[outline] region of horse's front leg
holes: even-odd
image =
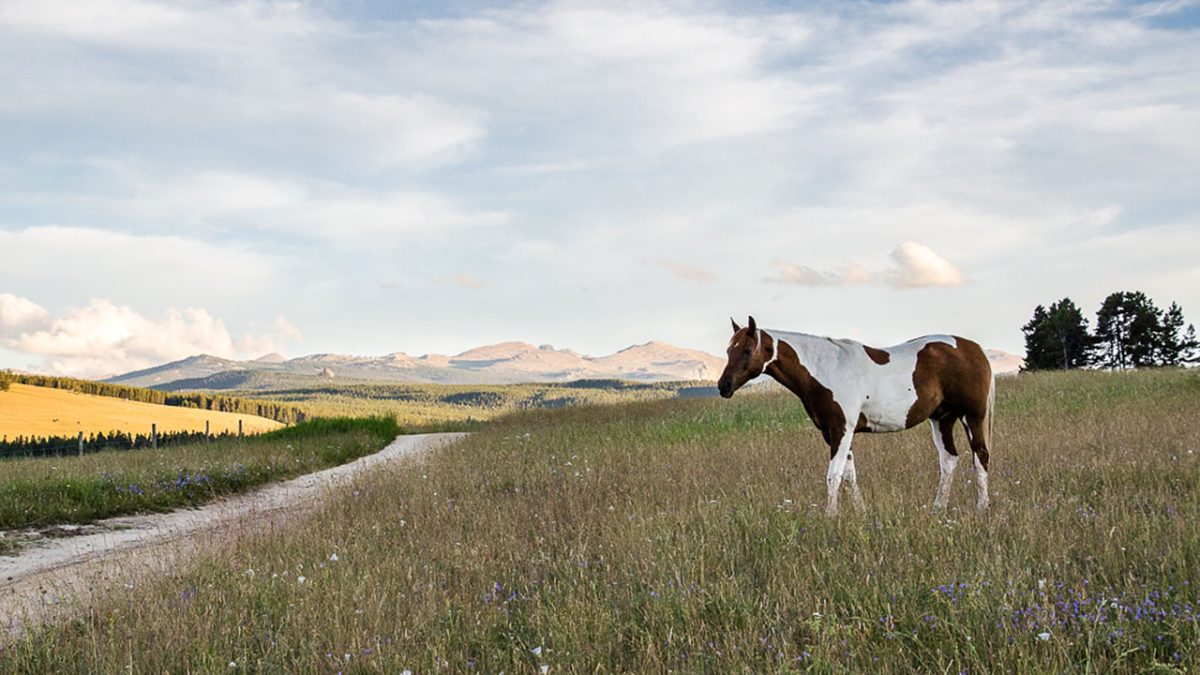
[[[827,514],[831,516],[836,514],[838,510],[838,500],[841,482],[847,470],[847,465],[851,458],[850,454],[854,431],[852,427],[848,425],[840,434],[835,433],[829,438],[831,455],[827,473]],[[857,496],[855,501],[860,501],[862,496]],[[856,480],[854,480],[855,490],[857,492]]]
[[[848,483],[854,505],[856,510],[861,513],[865,511],[865,503],[860,489],[857,480],[853,448],[847,454],[845,468],[843,474],[844,480]]]

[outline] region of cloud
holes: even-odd
[[[282,316],[276,320],[271,333],[251,334],[236,342],[222,320],[199,308],[168,309],[163,316],[156,318],[145,317],[128,306],[118,305],[107,299],[94,298],[85,307],[73,308],[57,316],[42,315],[39,326],[25,328],[5,322],[0,333],[0,342],[5,348],[42,359],[40,369],[58,374],[82,377],[103,377],[148,367],[202,353],[229,358],[248,356],[244,349],[271,351],[283,340],[296,338],[299,334]],[[16,301],[12,304],[27,307],[36,305],[26,299],[8,296]],[[6,296],[0,296],[0,304],[7,306]]]
[[[708,271],[698,267],[668,260],[658,260],[657,263],[668,271],[678,279],[689,282],[703,284],[708,284],[717,280],[717,276]]]
[[[377,246],[375,235],[496,226],[508,222],[508,215],[500,211],[481,211],[462,207],[456,199],[432,192],[416,190],[366,190],[333,182],[236,171],[210,169],[181,175],[154,174],[135,163],[111,158],[93,158],[84,163],[101,183],[101,189],[64,196],[92,215],[103,214],[153,230],[177,230],[181,226],[198,235],[234,230],[255,230],[267,233]]]
[[[6,331],[20,329],[42,324],[48,318],[48,312],[40,306],[24,298],[16,296],[10,293],[0,293],[0,331]]]
[[[256,357],[269,353],[281,351],[287,342],[299,341],[303,339],[303,333],[282,315],[275,318],[267,330],[248,333],[235,341],[235,350],[239,355],[247,357]]]
[[[86,281],[86,292],[95,297],[120,297],[134,306],[210,305],[237,301],[255,316],[261,316],[261,305],[275,300],[298,282],[293,273],[285,284],[281,279],[289,273],[278,247],[265,248],[229,235],[215,243],[173,234],[133,234],[91,227],[69,227],[52,225],[11,230],[0,229],[0,251],[4,252],[4,279],[16,288],[38,288],[42,304],[64,306],[84,302],[87,296],[81,297],[81,281]]]
[[[160,317],[167,307],[205,307],[232,327],[281,312],[311,319],[305,333],[325,350],[392,351],[399,340],[421,341],[431,351],[460,334],[551,331],[540,339],[601,351],[645,336],[708,339],[699,316],[752,297],[767,311],[788,312],[795,298],[770,282],[863,289],[972,282],[972,293],[944,294],[958,311],[931,310],[918,294],[858,294],[876,306],[852,319],[868,335],[893,334],[949,315],[992,345],[1019,348],[1020,326],[995,317],[1023,315],[1050,288],[1078,295],[1111,283],[1087,270],[1063,272],[1079,242],[1123,241],[1084,261],[1136,287],[1200,307],[1186,245],[1163,247],[1149,229],[1176,223],[1183,238],[1200,213],[1200,63],[1193,3],[963,2],[816,3],[640,2],[429,3],[382,10],[362,3],[0,0],[0,146],[0,235],[4,288],[54,309],[106,296]],[[807,297],[824,333],[848,332],[838,292]],[[466,312],[461,304],[494,295],[462,293],[454,278],[462,269],[486,278],[497,297]],[[660,256],[693,263],[733,282],[705,285],[654,261]],[[947,266],[913,248],[887,253],[905,238],[924,243],[953,261]],[[438,320],[440,335],[405,321],[415,305]],[[396,292],[370,293],[381,279]],[[539,313],[522,301],[537,293]]]
[[[300,3],[261,2],[169,4],[129,0],[98,0],[85,4],[50,0],[0,5],[0,39],[42,64],[37,70],[0,66],[9,95],[0,99],[0,112],[32,116],[52,114],[77,123],[124,129],[149,140],[161,133],[170,138],[174,151],[197,151],[208,156],[249,151],[274,159],[303,159],[375,170],[438,166],[468,152],[487,135],[486,113],[398,83],[374,62],[367,69],[358,59],[372,60],[373,43],[386,40],[375,32],[350,26],[328,14]],[[206,150],[195,143],[202,138],[220,139]],[[104,54],[105,58],[75,58],[80,54]],[[46,72],[65,73],[71,77],[46,77]],[[150,70],[137,64],[155,63]]]
[[[460,273],[455,279],[455,283],[460,286],[467,288],[476,289],[484,288],[487,284],[465,273]]]
[[[808,286],[842,286],[869,283],[873,281],[873,277],[866,270],[856,263],[849,263],[839,270],[829,271],[819,271],[810,267],[792,264],[782,259],[778,259],[772,262],[779,270],[778,275],[771,280],[781,283]]]
[[[955,286],[963,284],[963,275],[954,265],[931,249],[914,241],[904,241],[891,253],[892,267],[874,274],[857,262],[848,263],[838,270],[823,271],[778,259],[773,262],[779,272],[768,280],[778,283],[806,286],[844,286],[879,283],[902,289],[939,286]]]
[[[885,274],[887,283],[899,288],[915,288],[937,286],[958,286],[964,282],[963,274],[950,262],[929,248],[914,241],[904,241],[890,254],[896,268]]]

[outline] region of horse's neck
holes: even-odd
[[[814,373],[825,373],[837,356],[838,346],[828,338],[798,333],[768,332],[775,341],[775,358],[768,371],[771,376],[799,396],[803,397],[814,387]]]
[[[813,372],[827,370],[830,364],[836,360],[840,349],[834,341],[827,337],[799,333],[781,332],[769,333],[777,342],[776,349],[779,342],[785,343],[792,348],[800,365]]]

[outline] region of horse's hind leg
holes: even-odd
[[[930,419],[933,441],[939,452],[940,477],[938,489],[933,505],[935,510],[945,509],[948,503],[953,475],[958,459],[957,452],[954,445],[953,432],[954,418],[946,418],[939,421]]]
[[[988,478],[989,449],[988,444],[989,433],[982,418],[969,416],[964,420],[964,424],[973,454],[977,478],[977,511],[986,511],[989,505]]]

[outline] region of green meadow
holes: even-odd
[[[714,393],[712,382],[680,382],[642,383],[617,380],[583,380],[574,382],[485,385],[421,384],[363,382],[313,384],[309,381],[296,382],[296,386],[280,386],[272,377],[260,387],[210,392],[231,396],[244,401],[272,402],[289,408],[294,407],[309,416],[393,416],[401,425],[429,427],[449,424],[458,427],[489,420],[508,413],[525,410],[668,399],[704,391],[710,395]]]
[[[22,537],[11,531],[31,528],[43,529],[66,524],[85,524],[104,518],[139,512],[151,512],[198,505],[216,498],[280,480],[334,466],[380,450],[402,432],[393,419],[389,418],[317,419],[245,439],[222,437],[213,441],[169,446],[157,449],[103,451],[76,456],[0,459],[0,530],[10,530],[0,541],[0,553],[12,553]]]
[[[927,429],[859,438],[855,453],[868,510],[828,519],[823,513],[826,450],[796,399],[783,392],[739,393],[733,400],[683,399],[516,412],[492,421],[461,443],[362,478],[288,530],[265,531],[201,556],[167,576],[112,590],[84,615],[61,625],[37,628],[0,652],[0,669],[12,672],[498,673],[737,672],[845,673],[1186,672],[1200,667],[1200,379],[1195,371],[1166,370],[1117,374],[1086,372],[1027,375],[1000,381],[991,477],[992,509],[975,514],[973,473],[961,462],[949,511],[931,512],[938,462]]]

